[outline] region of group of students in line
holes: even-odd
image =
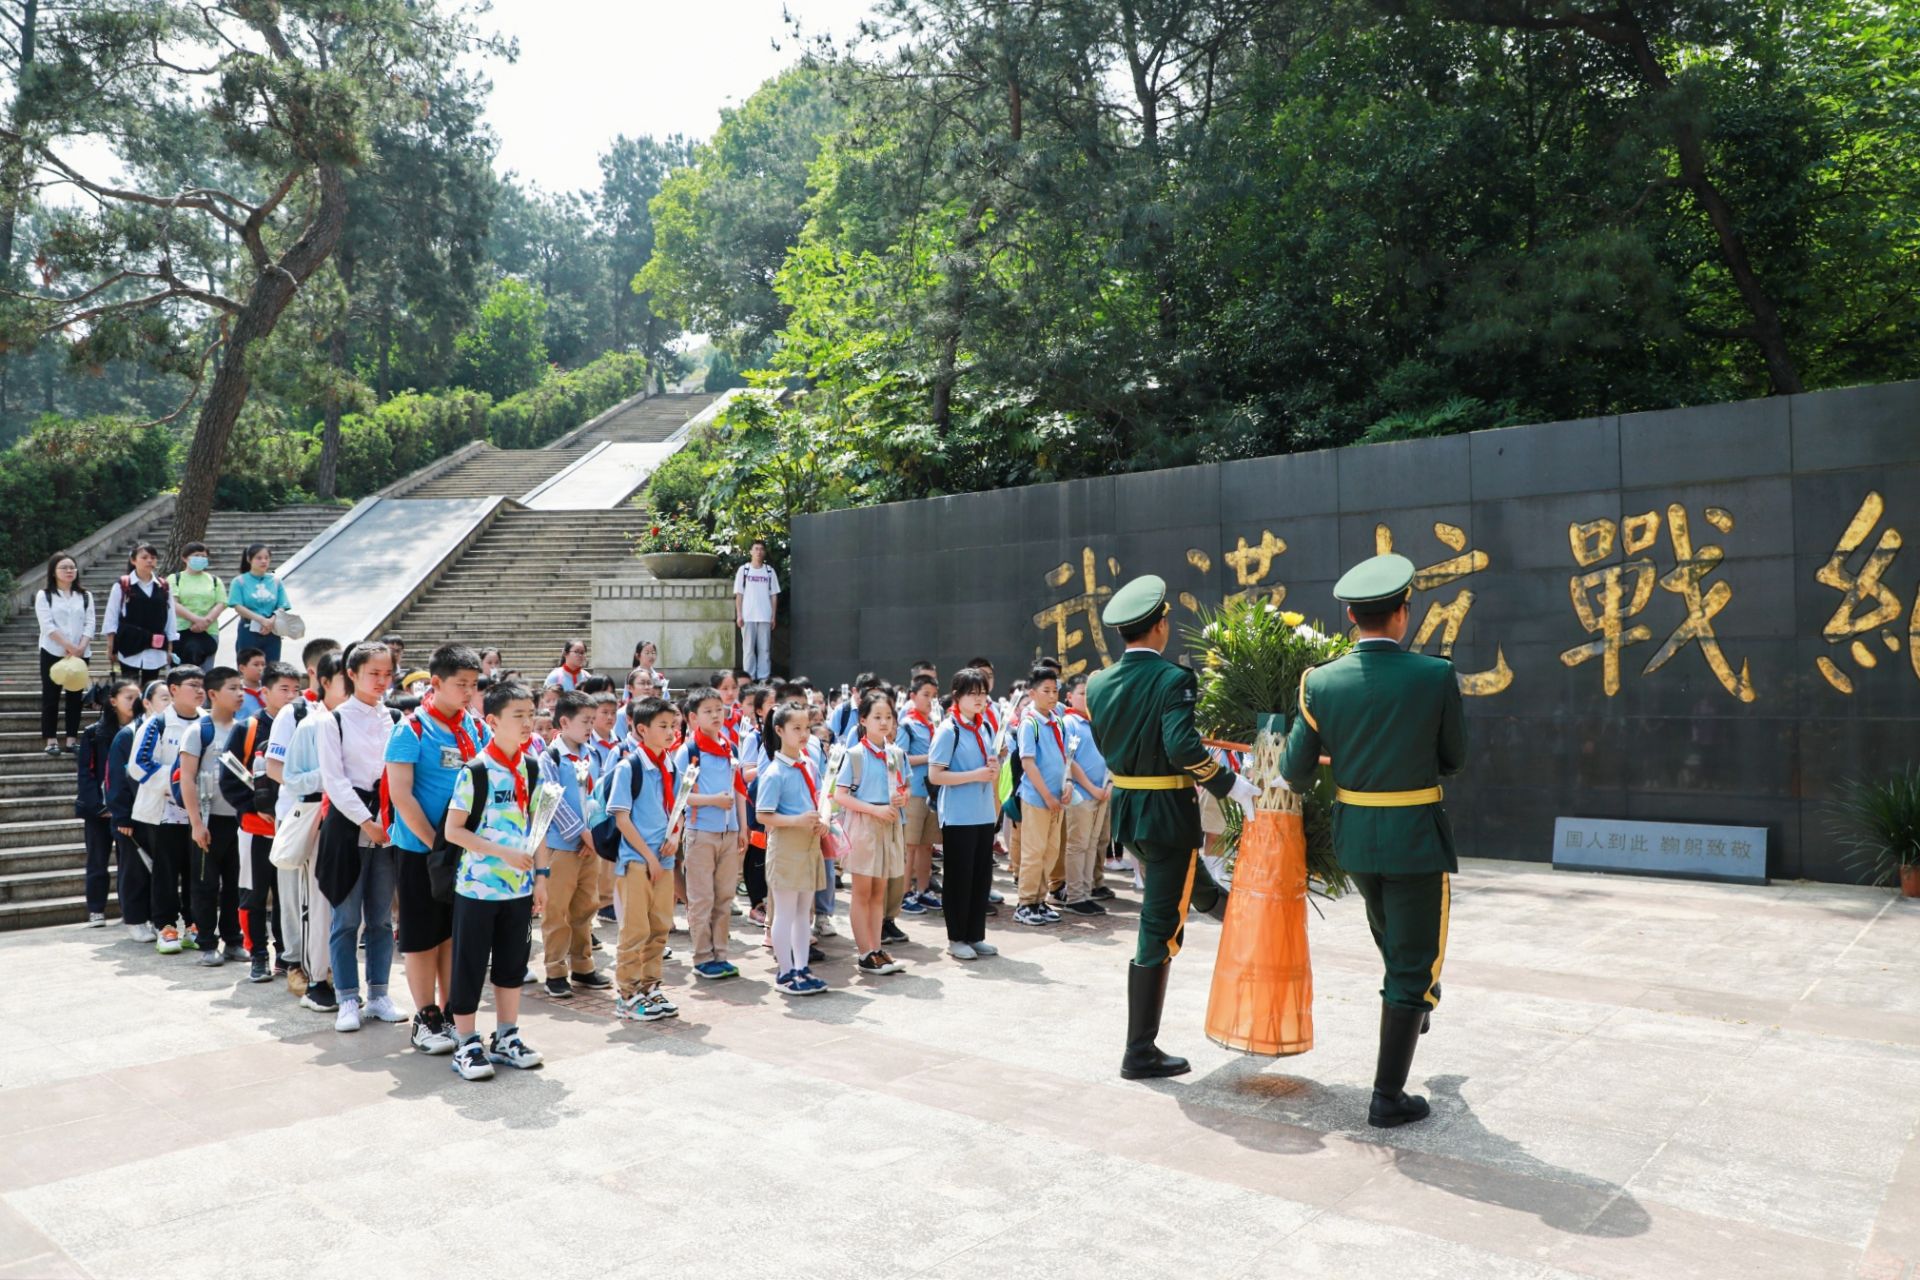
[[[499,666],[499,654],[447,643],[397,689],[393,647],[313,640],[298,668],[249,649],[241,667],[173,665],[145,686],[120,678],[101,689],[102,716],[82,743],[80,807],[89,839],[118,853],[122,918],[133,939],[212,967],[243,960],[253,983],[284,977],[305,1008],[334,1013],[338,1032],[358,1031],[365,1020],[411,1023],[411,1044],[472,1080],[541,1063],[519,1030],[520,988],[543,981],[550,997],[612,987],[619,1018],[649,1023],[680,1014],[662,982],[677,905],[684,905],[696,979],[733,979],[733,918],[764,928],[781,993],[800,998],[829,988],[816,972],[844,873],[858,975],[878,977],[904,969],[888,948],[907,940],[897,918],[944,912],[949,954],[965,962],[997,954],[986,938],[996,847],[1005,848],[1020,892],[1014,922],[1043,927],[1070,913],[1100,915],[1110,852],[1105,819],[1110,779],[1084,718],[1084,677],[1067,682],[1064,706],[1056,666],[1042,662],[1008,702],[994,701],[992,664],[981,658],[956,674],[944,699],[931,665],[918,664],[901,691],[866,673],[832,706],[808,681],[747,683],[729,669],[671,701],[644,645],[623,689],[585,669],[585,645],[573,641],[537,690]],[[611,978],[599,968],[594,925],[607,918],[618,927]],[[483,1042],[474,1021],[488,980],[495,988],[496,1029]],[[404,1014],[388,993],[396,946],[414,1013]],[[534,916],[539,916],[541,964],[530,969]]]
[[[125,572],[112,583],[99,618],[99,637],[111,656],[114,669],[122,675],[158,677],[176,663],[204,667],[217,653],[222,615],[230,611],[237,617],[236,652],[257,651],[269,661],[279,660],[282,638],[276,630],[291,613],[286,587],[272,571],[272,550],[266,543],[252,543],[243,550],[236,576],[226,584],[211,572],[209,547],[195,540],[184,545],[179,570],[166,576],[158,572],[160,553],[151,543],[137,544],[129,554]],[[65,689],[53,680],[53,665],[71,657],[87,662],[92,654],[96,620],[92,594],[81,584],[78,560],[63,552],[49,560],[44,588],[34,595],[39,632],[41,731],[47,755],[78,752],[85,689]],[[55,735],[64,709],[65,741]]]

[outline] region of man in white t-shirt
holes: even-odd
[[[766,542],[756,538],[750,549],[750,562],[739,567],[735,576],[736,623],[742,634],[742,652],[741,665],[755,680],[764,681],[770,676],[770,646],[780,585],[775,571],[766,562]]]

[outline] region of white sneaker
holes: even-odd
[[[995,945],[982,941],[971,944],[972,949],[978,956],[987,957],[999,954],[999,949]]]
[[[155,942],[157,938],[157,934],[152,924],[143,922],[126,926],[130,940],[140,944],[149,944]]]
[[[977,958],[979,954],[975,947],[963,942],[950,942],[948,948],[948,954],[957,960],[969,961]]]
[[[465,1079],[471,1081],[492,1079],[496,1071],[487,1054],[486,1047],[476,1033],[461,1042],[452,1057],[451,1068]]]
[[[381,1022],[396,1023],[408,1021],[408,1017],[397,1010],[389,996],[381,995],[370,998],[365,1009],[365,1015]]]
[[[830,916],[824,915],[816,915],[812,927],[812,936],[817,939],[833,937],[838,936],[836,928]]]
[[[497,1030],[488,1038],[487,1057],[491,1062],[504,1064],[519,1069],[531,1069],[541,1066],[543,1060],[540,1054],[526,1045],[516,1026],[503,1031]]]
[[[349,997],[340,1000],[335,1026],[337,1033],[357,1032],[362,1025],[360,1000]]]
[[[102,913],[89,913],[86,923],[86,927],[91,928],[103,928],[106,923],[106,916]]]

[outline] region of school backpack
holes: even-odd
[[[433,847],[427,855],[430,891],[435,900],[444,903],[453,903],[459,866],[465,850],[449,841],[442,830],[437,832]],[[474,802],[462,825],[469,832],[478,832],[489,790],[488,768],[484,760],[476,758],[462,767],[468,774]],[[540,784],[540,771],[536,756],[526,755],[524,759],[530,796],[537,792]]]
[[[233,750],[233,737],[229,737],[227,750],[236,756],[248,770],[248,776],[244,779],[235,776],[231,770],[222,765],[219,770],[219,784],[221,795],[236,812],[242,814],[251,811],[255,801],[255,790],[252,769],[256,754],[265,750],[266,736],[260,733],[260,715],[256,713],[245,721],[245,732],[238,751]]]
[[[617,821],[617,813],[608,810],[612,783],[618,772],[616,767],[598,781],[588,799],[586,820],[598,857],[610,862],[617,862],[622,838]],[[633,766],[629,770],[629,810],[637,800],[644,768],[642,756],[636,754],[628,757]]]
[[[169,792],[172,804],[176,807],[184,808],[184,800],[181,788],[181,769],[183,760],[188,758],[184,751],[177,751],[169,776]],[[210,715],[203,715],[197,718],[200,739],[198,761],[202,762],[214,736],[214,726]]]

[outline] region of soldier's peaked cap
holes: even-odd
[[[1350,568],[1336,583],[1333,594],[1340,603],[1356,606],[1397,604],[1407,596],[1416,572],[1414,564],[1403,555],[1389,553],[1371,557]]]
[[[1124,629],[1140,623],[1156,619],[1168,609],[1166,583],[1161,577],[1149,574],[1134,578],[1115,591],[1103,609],[1101,617],[1106,625]]]

